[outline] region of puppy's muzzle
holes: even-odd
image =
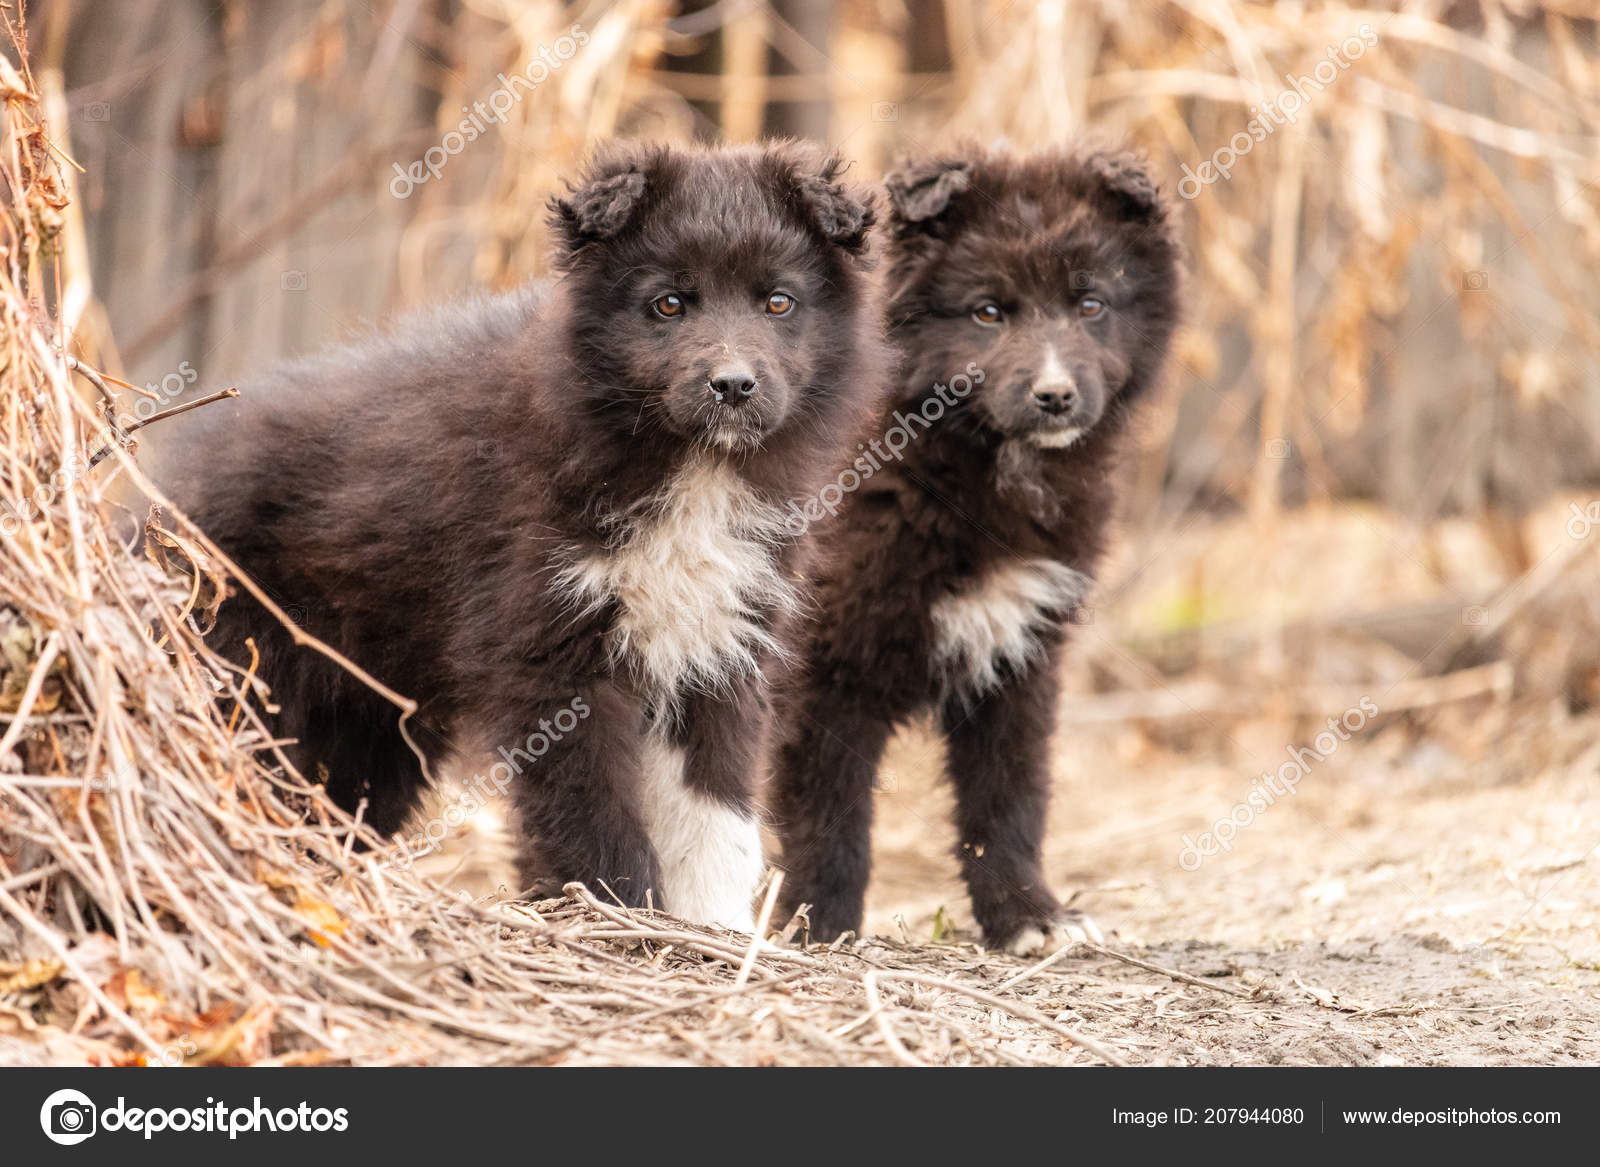
[[[712,371],[711,376],[706,378],[706,388],[716,400],[718,405],[741,405],[756,395],[756,391],[761,388],[761,382],[756,379],[755,371],[747,365],[725,365]]]
[[[1075,383],[1068,378],[1044,383],[1028,385],[1027,391],[1036,407],[1049,416],[1058,417],[1071,413],[1076,407],[1078,400],[1078,391]]]

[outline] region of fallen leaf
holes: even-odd
[[[60,973],[64,966],[60,959],[42,960],[35,959],[18,963],[12,962],[0,962],[0,995],[35,988],[54,980]]]

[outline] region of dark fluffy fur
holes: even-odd
[[[819,620],[778,757],[773,810],[783,841],[787,907],[810,902],[813,933],[825,939],[860,925],[869,872],[873,777],[892,726],[931,708],[944,732],[956,795],[960,861],[977,921],[990,945],[1009,945],[1030,929],[1059,934],[1076,922],[1051,892],[1040,862],[1058,662],[1075,609],[1069,604],[1042,611],[1027,660],[999,661],[993,684],[964,684],[940,656],[935,607],[1017,560],[1045,560],[1091,577],[1103,549],[1113,505],[1113,474],[1132,407],[1158,379],[1178,315],[1179,252],[1166,205],[1136,156],[1087,146],[1026,156],[978,148],[907,164],[886,181],[892,201],[888,261],[891,339],[902,358],[894,405],[879,429],[886,430],[970,366],[982,371],[982,384],[909,443],[901,460],[886,459],[875,473],[858,459],[865,482],[821,528],[829,554],[818,570]],[[973,312],[990,300],[1002,308],[1002,325],[980,325]],[[1041,448],[1075,428],[1085,431],[1069,448]],[[1082,305],[1092,297],[1107,307],[1092,320]]]
[[[639,144],[610,147],[551,209],[561,277],[539,289],[472,301],[392,326],[386,333],[288,365],[244,387],[237,405],[208,407],[169,454],[164,479],[176,502],[305,627],[421,707],[408,729],[433,766],[455,753],[515,749],[555,713],[581,700],[589,718],[516,780],[524,883],[581,879],[639,905],[652,888],[661,906],[657,861],[637,804],[642,734],[662,729],[688,754],[687,783],[707,798],[748,809],[769,701],[761,672],[653,692],[615,640],[619,600],[577,602],[557,581],[563,567],[613,548],[619,519],[664,506],[656,496],[691,459],[729,468],[756,498],[776,504],[811,489],[880,406],[887,355],[864,252],[873,220],[872,195],[842,184],[838,162],[800,144],[700,151]],[[234,659],[248,660],[244,637],[254,637],[293,760],[347,808],[365,801],[367,819],[384,835],[397,831],[417,801],[425,774],[398,729],[396,708],[317,654],[301,647],[243,594],[223,605],[216,635]],[[708,383],[730,372],[760,380],[749,400],[725,402]],[[785,575],[802,569],[802,541],[775,539],[767,549]],[[763,314],[767,294],[781,286],[800,306],[784,320]],[[774,639],[784,636],[785,614],[774,601],[757,615]],[[668,321],[649,305],[674,294],[688,310]]]

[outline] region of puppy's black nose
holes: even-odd
[[[738,405],[754,395],[758,388],[758,380],[747,370],[718,371],[707,381],[708,387],[718,402],[730,405]]]
[[[1036,405],[1044,412],[1051,415],[1059,415],[1070,411],[1075,405],[1077,396],[1075,387],[1069,382],[1057,382],[1032,389],[1032,397]]]

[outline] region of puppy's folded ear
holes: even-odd
[[[870,192],[838,181],[848,164],[836,155],[828,155],[818,163],[814,158],[801,157],[792,164],[789,172],[794,198],[801,213],[831,243],[853,254],[863,251],[877,214]]]
[[[1121,218],[1138,221],[1153,221],[1165,218],[1167,209],[1157,184],[1148,171],[1143,157],[1131,151],[1104,151],[1091,154],[1085,160],[1088,170],[1097,179],[1110,206]]]
[[[570,257],[587,244],[612,238],[621,233],[638,215],[650,190],[650,174],[657,160],[654,156],[621,149],[594,160],[578,184],[565,196],[553,196],[549,202],[551,229]]]
[[[952,159],[940,160],[930,159],[904,164],[887,176],[885,182],[890,198],[893,221],[901,235],[917,229],[927,230],[957,202],[960,195],[969,189],[971,182],[970,164],[963,160]]]

